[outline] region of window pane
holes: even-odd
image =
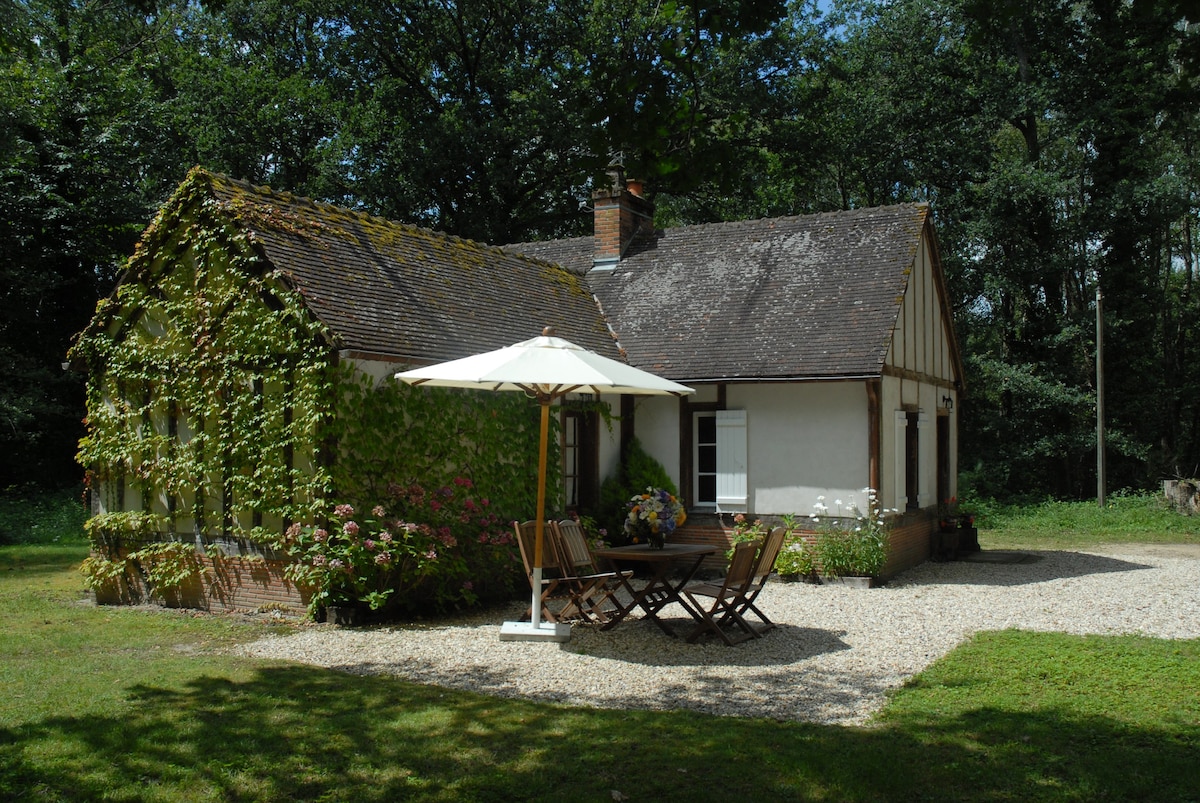
[[[698,497],[697,502],[702,503],[715,503],[716,499],[716,477],[712,475],[707,476],[701,476],[697,478]]]
[[[698,437],[698,442],[704,444],[711,444],[716,442],[716,416],[706,415],[697,418],[696,422]]]
[[[703,445],[698,448],[698,471],[701,473],[715,473],[717,469],[717,454],[715,445]]]

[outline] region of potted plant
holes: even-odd
[[[976,526],[974,513],[959,511],[958,550],[962,552],[976,552],[981,550],[978,539],[978,531]]]
[[[951,497],[943,500],[939,505],[939,526],[942,531],[949,532],[958,529],[959,520],[958,501],[956,497]]]
[[[886,516],[896,511],[881,509],[875,489],[866,488],[862,491],[867,497],[867,508],[865,513],[852,503],[848,515],[841,515],[841,500],[835,501],[839,508],[837,516],[827,516],[828,510],[822,497],[818,497],[817,511],[812,518],[820,525],[815,546],[815,562],[820,564],[823,580],[864,587],[875,585],[887,561],[889,553],[891,523]]]

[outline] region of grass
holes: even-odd
[[[1189,517],[1178,514],[1159,497],[1145,494],[1109,497],[1103,509],[1094,502],[1073,502],[1047,501],[1033,506],[1004,506],[991,503],[973,503],[968,508],[979,513],[977,519],[985,547],[997,548],[1076,549],[1111,543],[1200,544],[1200,517]]]
[[[1128,637],[1087,637],[1007,631],[980,634],[897,691],[874,724],[852,727],[713,717],[688,712],[600,711],[492,698],[385,678],[358,677],[310,667],[229,657],[220,648],[300,625],[277,625],[239,617],[86,605],[77,568],[85,546],[55,544],[0,547],[0,603],[7,616],[0,643],[0,799],[174,801],[235,800],[392,801],[611,800],[624,794],[630,801],[825,800],[1200,800],[1195,771],[1200,751],[1200,642]]]

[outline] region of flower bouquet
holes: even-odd
[[[624,530],[632,543],[646,543],[651,549],[661,549],[665,544],[665,537],[686,521],[686,513],[682,503],[665,489],[648,487],[645,493],[633,496],[627,504],[627,513],[624,523]]]

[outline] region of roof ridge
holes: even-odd
[[[654,232],[676,232],[689,229],[701,229],[707,227],[730,227],[742,225],[762,225],[785,221],[789,221],[858,215],[883,210],[911,209],[915,211],[919,210],[928,213],[931,207],[928,201],[911,201],[893,204],[881,204],[876,206],[847,209],[828,210],[819,212],[719,221],[712,221],[704,223],[694,223],[665,227],[656,227]]]
[[[278,198],[290,204],[301,206],[307,205],[317,210],[327,210],[336,215],[349,215],[362,221],[390,227],[404,229],[440,238],[451,244],[462,244],[474,247],[484,251],[503,252],[509,256],[514,256],[498,246],[408,222],[395,220],[358,209],[351,208],[297,194],[284,190],[278,190],[267,185],[257,185],[249,181],[237,178],[198,166],[192,170],[202,173],[211,180],[223,181],[245,192],[249,191],[255,195]]]

